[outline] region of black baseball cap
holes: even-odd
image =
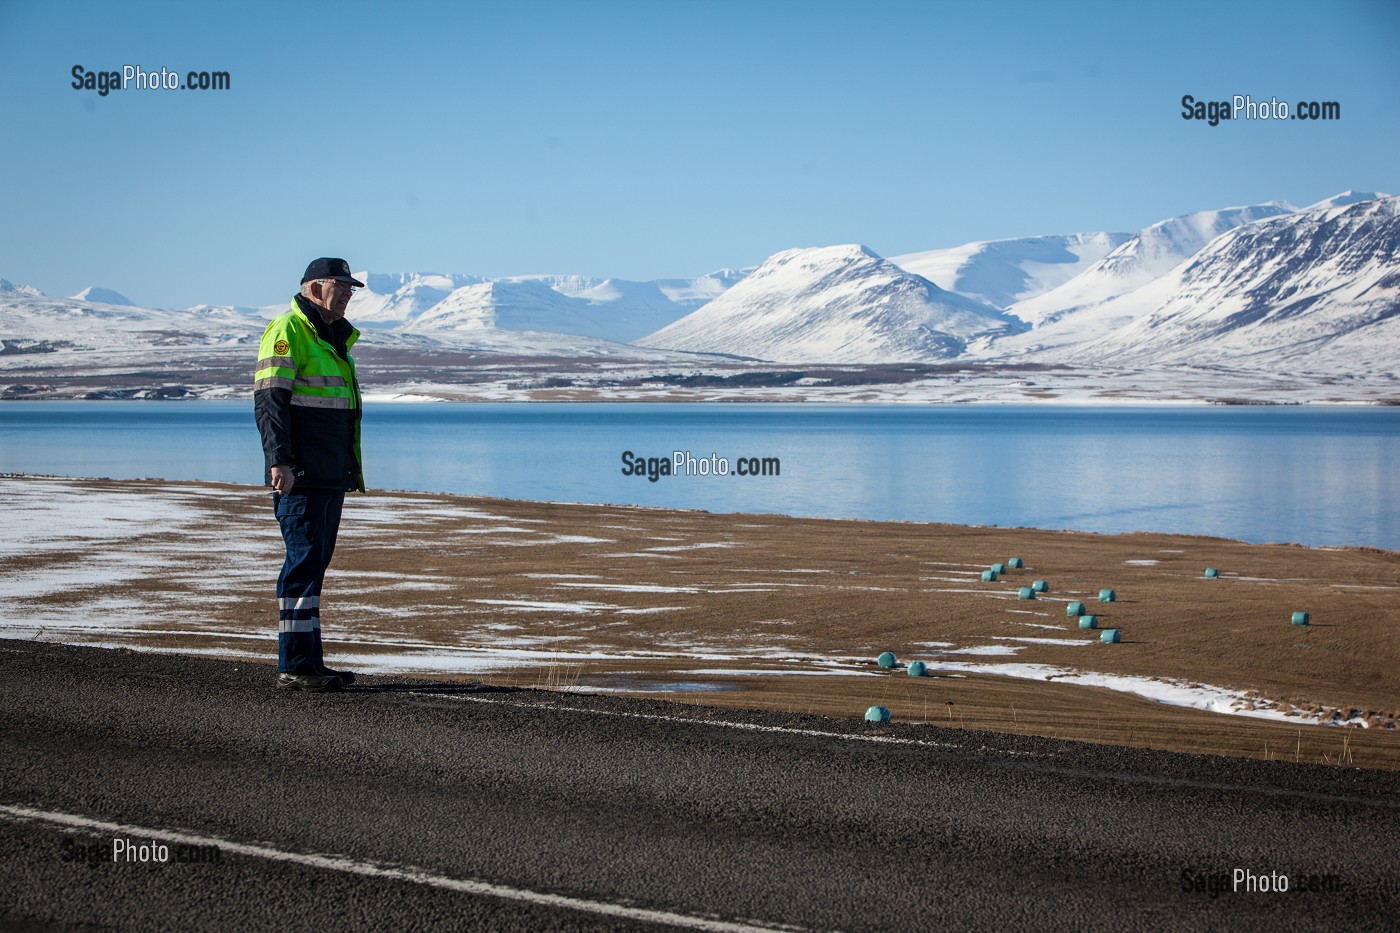
[[[303,284],[308,281],[319,279],[333,279],[351,284],[358,287],[365,287],[363,283],[353,278],[349,264],[344,259],[323,257],[314,260],[309,264],[301,281]]]

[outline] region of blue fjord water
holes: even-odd
[[[1400,409],[1340,407],[1237,407],[865,406],[617,403],[369,404],[364,419],[366,478],[372,488],[449,492],[536,500],[654,505],[728,512],[776,512],[790,515],[1028,526],[1106,532],[1149,530],[1321,545],[1366,545],[1400,550]],[[0,472],[259,483],[263,464],[249,400],[231,402],[37,402],[0,404]],[[779,475],[740,476],[740,469],[771,470],[776,458]]]

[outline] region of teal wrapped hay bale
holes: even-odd
[[[992,569],[982,571],[981,578],[983,582],[993,582],[997,580],[998,576],[997,572]]]
[[[1022,569],[1024,565],[1021,557],[1014,557],[1009,559],[1007,563],[1010,568],[1015,569]]]
[[[897,660],[896,655],[892,652],[887,651],[880,654],[877,659],[878,666],[882,668],[891,668],[895,667]]]
[[[1045,580],[1034,580],[1031,587],[1038,593],[1044,593],[1048,592],[1048,582]]]
[[[924,677],[927,673],[927,667],[924,661],[914,661],[909,664],[907,671],[908,675],[914,677]]]
[[[1032,600],[1036,598],[1036,591],[1031,587],[1021,587],[1018,591],[1018,598],[1025,600]]]
[[[1102,629],[1100,635],[1100,642],[1105,644],[1114,643],[1118,643],[1121,641],[1119,629]]]
[[[1116,601],[1116,591],[1110,588],[1104,588],[1099,591],[1099,602],[1111,603]]]
[[[1072,601],[1067,604],[1066,611],[1067,617],[1078,617],[1086,614],[1085,606],[1082,602],[1076,601]]]
[[[866,721],[879,723],[888,722],[891,717],[891,713],[888,708],[881,706],[872,706],[867,709],[864,717]]]
[[[1096,615],[1082,615],[1077,622],[1080,629],[1088,630],[1097,629],[1098,625],[1098,620]]]
[[[995,563],[990,568],[992,571],[1000,575],[1005,575],[1007,572],[1007,565],[1003,563]]]
[[[1292,614],[1291,624],[1295,626],[1308,626],[1310,623],[1310,613],[1301,611],[1295,611]]]
[[[1216,579],[1219,575],[1218,569],[1213,567],[1207,567],[1204,573],[1205,579]]]

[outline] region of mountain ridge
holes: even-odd
[[[1303,364],[1351,372],[1368,367],[1394,369],[1400,362],[1400,197],[1387,197],[1304,211],[1233,228],[1152,285],[1113,300],[1129,311],[1133,322],[1117,330],[1046,356],[1067,362],[1142,361],[1197,364],[1249,360],[1255,365],[1275,368]]]
[[[693,279],[630,280],[582,275],[532,275],[491,279],[459,273],[356,273],[368,285],[352,298],[349,319],[389,344],[475,346],[486,352],[509,352],[518,344],[560,354],[650,354],[654,347],[780,362],[874,363],[954,359],[1030,363],[1177,365],[1235,363],[1273,367],[1400,366],[1393,358],[1397,254],[1393,196],[1349,189],[1301,209],[1280,201],[1187,214],[1156,222],[1133,234],[1085,233],[985,241],[886,259],[857,244],[778,251],[755,268],[719,270]],[[51,298],[36,288],[0,279],[0,339],[63,340],[108,327],[117,346],[182,336],[193,343],[244,342],[286,304],[257,309],[204,305],[181,311],[141,308],[114,290],[90,287],[69,298]],[[941,287],[934,277],[962,285],[966,292]]]
[[[969,243],[956,247],[891,256],[890,261],[911,272],[930,280],[940,287],[1004,309],[1019,301],[1044,293],[1070,280],[1127,240],[1130,234],[1101,232],[1013,238]]]
[[[780,362],[906,362],[945,359],[961,354],[971,338],[1018,329],[1020,324],[993,307],[942,289],[856,243],[837,246],[787,250],[774,254],[743,280],[694,313],[636,342],[643,346],[695,352],[724,353]]]

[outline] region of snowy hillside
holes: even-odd
[[[1248,368],[1306,368],[1344,372],[1393,371],[1400,365],[1400,198],[1390,197],[1297,213],[1240,227],[1215,240],[1194,258],[1148,286],[1110,302],[1101,309],[1133,321],[1122,328],[1053,354],[1054,359],[1077,362],[1228,364]]]
[[[1280,200],[1264,204],[1198,212],[1158,222],[1142,230],[1079,275],[1057,288],[1011,305],[1008,310],[1031,325],[1039,327],[1136,289],[1161,276],[1194,254],[1217,236],[1240,225],[1293,212],[1295,208]]]
[[[890,261],[910,272],[928,279],[943,289],[956,292],[999,308],[1004,308],[1062,285],[1086,270],[1130,238],[1126,233],[1091,233],[1030,237],[971,243],[958,247],[891,256]]]
[[[958,356],[972,337],[1016,330],[1021,325],[991,307],[947,291],[856,244],[821,248],[788,250],[774,255],[726,293],[679,321],[637,342],[641,345],[697,352],[719,353],[784,362],[832,362],[865,363],[930,360]]]

